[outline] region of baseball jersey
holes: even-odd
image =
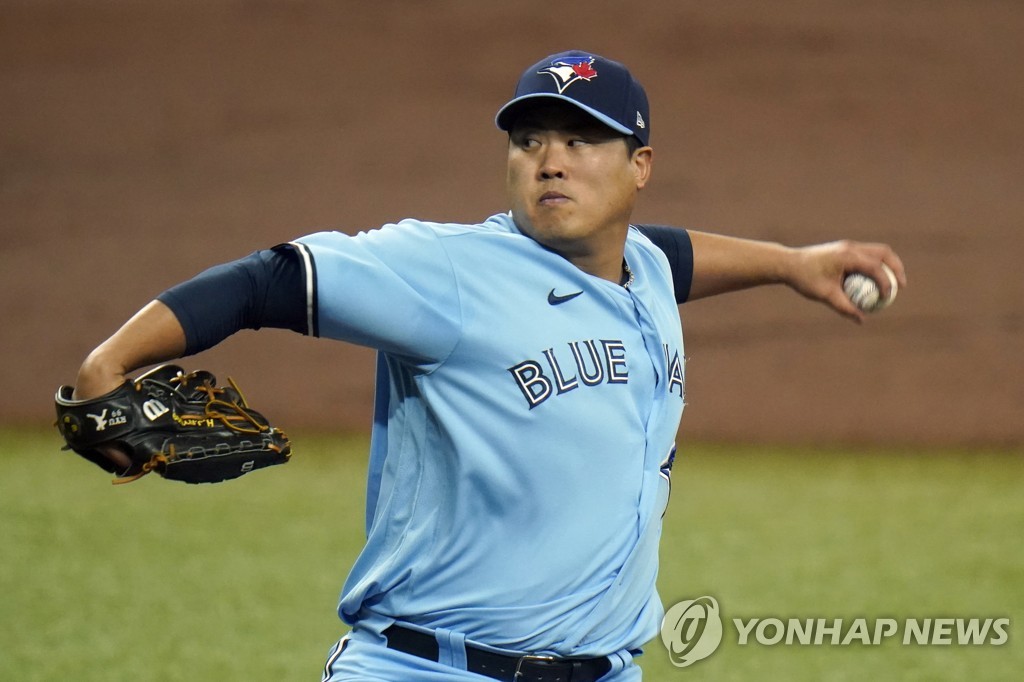
[[[477,225],[443,224],[409,220],[352,236],[337,232],[313,233],[294,242],[305,266],[309,327],[316,335],[367,345],[379,351],[367,498],[367,540],[344,585],[338,612],[347,623],[382,629],[396,621],[462,633],[470,640],[506,649],[570,656],[598,656],[638,647],[656,635],[663,612],[655,587],[660,529],[670,485],[667,468],[684,402],[683,339],[670,269],[665,254],[635,228],[629,228],[624,258],[634,277],[628,288],[588,274],[520,232],[509,214],[498,214]]]

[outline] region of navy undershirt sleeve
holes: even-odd
[[[303,334],[307,334],[306,295],[301,265],[298,255],[290,245],[282,245],[273,249],[261,250],[239,260],[215,266],[186,281],[163,292],[157,298],[171,309],[184,329],[186,340],[186,355],[192,355],[215,345],[241,329],[257,329],[264,327],[289,329]]]
[[[668,259],[672,273],[676,302],[680,304],[686,302],[689,296],[693,277],[693,250],[688,231],[680,228],[656,225],[636,225],[637,229],[663,251]]]

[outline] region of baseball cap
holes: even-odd
[[[647,96],[642,86],[621,63],[588,52],[573,50],[549,56],[525,70],[519,80],[513,98],[498,111],[495,121],[498,128],[505,131],[511,130],[519,113],[526,104],[537,98],[553,98],[571,103],[613,129],[627,136],[636,136],[644,146],[648,144],[650,132],[650,117]]]

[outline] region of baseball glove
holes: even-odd
[[[72,399],[73,386],[61,386],[56,393],[57,426],[69,449],[117,476],[113,483],[127,483],[154,471],[165,478],[192,483],[217,482],[237,477],[259,468],[287,462],[291,453],[290,442],[283,432],[271,426],[263,415],[249,407],[237,385],[229,377],[227,387],[216,387],[216,377],[207,371],[184,372],[179,366],[168,364],[157,367],[101,397],[80,401]],[[108,445],[126,453],[133,463],[125,470],[120,470],[100,449]]]

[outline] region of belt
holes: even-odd
[[[466,644],[467,671],[494,679],[509,682],[595,682],[610,671],[611,664],[606,657],[573,659],[538,655],[526,655],[520,656],[499,654]],[[392,625],[383,632],[387,639],[386,647],[435,662],[439,661],[439,646],[434,636],[397,625]]]

